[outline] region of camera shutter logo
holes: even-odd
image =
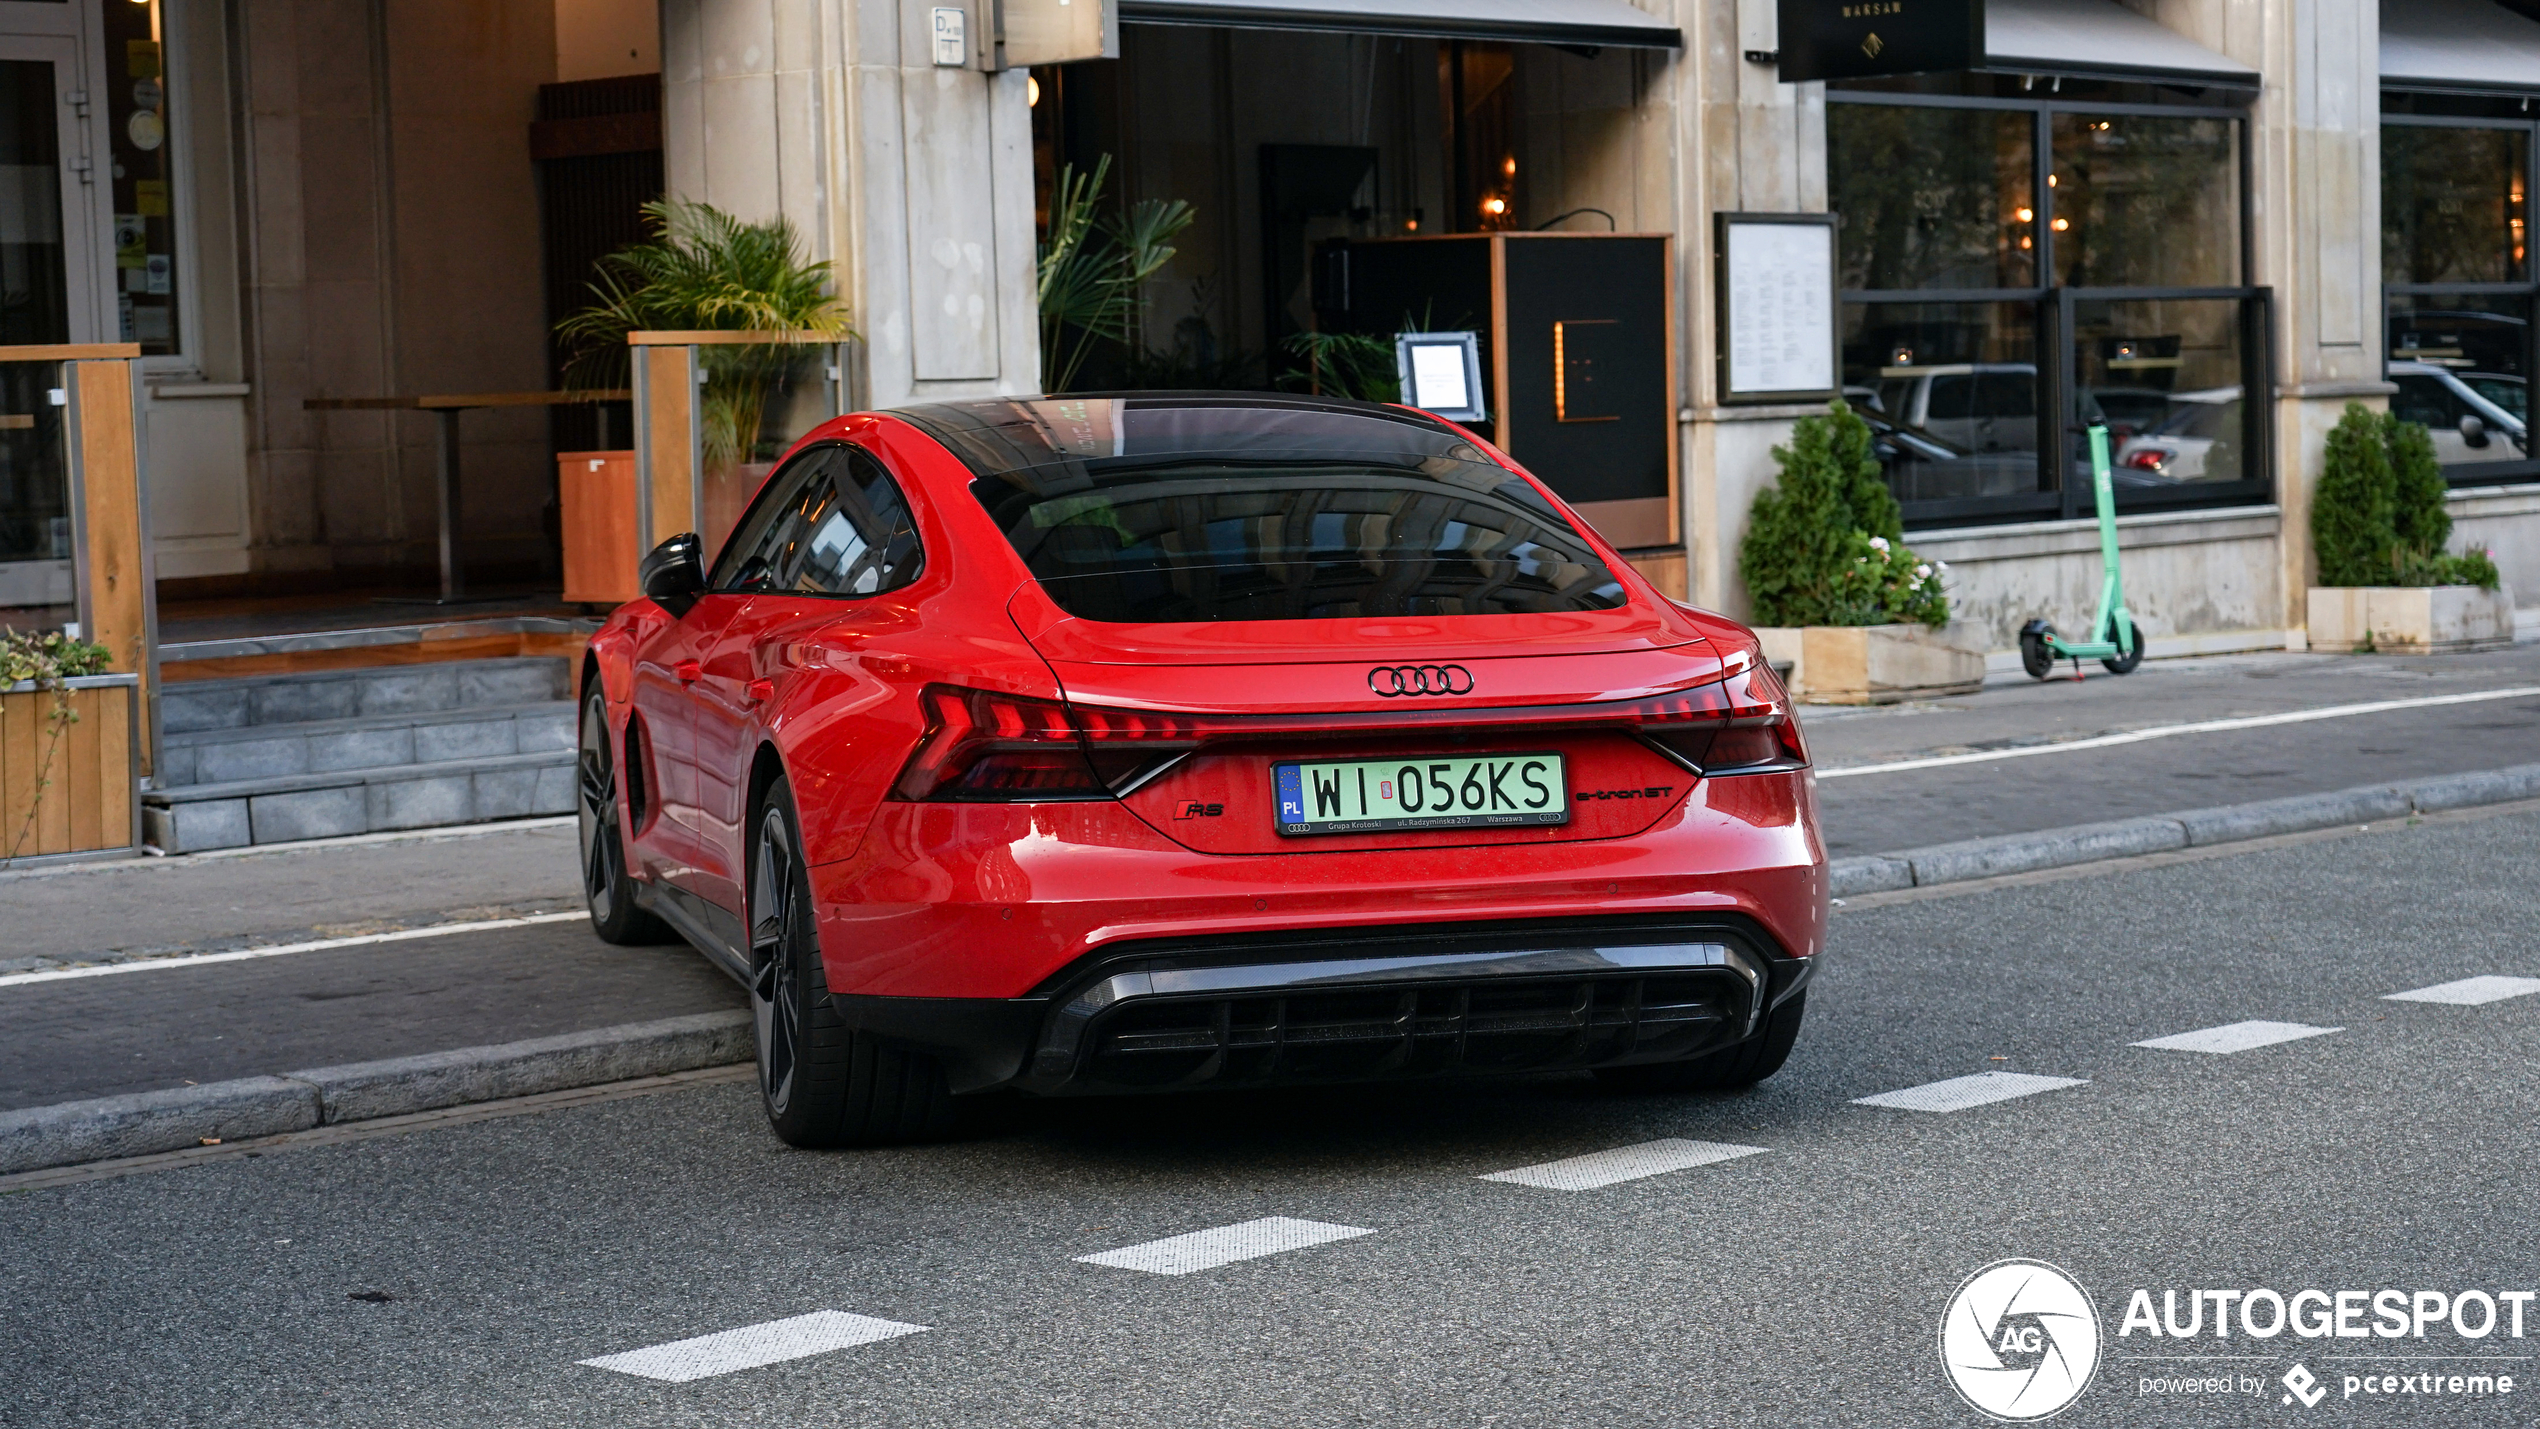
[[[2044,1262],[2016,1259],[1990,1264],[1968,1278],[1947,1304],[1938,1341],[1943,1365],[1953,1385],[1970,1406],[1995,1419],[2018,1422],[2048,1419],[2072,1405],[2090,1384],[2100,1359],[2100,1325],[2088,1295],[2070,1275]]]
[[[1474,677],[1468,669],[1459,665],[1406,665],[1371,668],[1366,679],[1371,692],[1383,698],[1424,695],[1460,695],[1470,693],[1475,687]]]

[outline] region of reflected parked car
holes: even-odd
[[[2037,371],[2032,363],[1938,364],[1928,367],[1883,369],[1877,389],[1877,409],[1899,425],[1914,428],[1946,444],[1970,453],[2037,450]]]
[[[2171,395],[2169,411],[2141,435],[2122,441],[2112,459],[2114,479],[2122,486],[2155,486],[2216,479],[2237,480],[2237,471],[2208,471],[2208,454],[2217,441],[2236,433],[2242,418],[2242,389],[2235,385]]]
[[[2033,451],[1971,452],[1924,430],[1904,426],[1875,411],[1858,412],[1873,433],[1873,448],[1892,491],[1900,502],[1944,501],[2032,493],[2038,487],[2038,464]]]
[[[2523,379],[2495,373],[2457,373],[2446,367],[2420,362],[2391,362],[2387,374],[2398,390],[2391,400],[2391,411],[2403,420],[2423,423],[2430,431],[2438,459],[2446,465],[2521,460],[2528,454],[2523,398],[2517,396],[2509,405],[2485,396],[2472,379],[2507,392],[2522,392]]]

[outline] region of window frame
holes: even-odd
[[[2276,455],[2266,399],[2275,391],[2277,370],[2271,288],[2246,282],[2255,269],[2252,123],[2245,105],[2104,100],[2043,89],[2033,97],[1950,95],[1827,86],[1826,103],[2028,112],[2031,117],[2030,187],[2036,240],[2029,286],[1994,288],[1844,289],[1836,297],[1841,307],[1963,303],[2028,304],[2033,310],[2040,421],[2056,425],[2038,440],[2039,491],[2019,495],[1901,503],[1906,526],[1913,529],[2091,517],[2096,511],[2089,483],[2069,479],[2070,446],[2062,439],[2077,425],[2078,351],[2072,339],[2076,304],[2093,301],[2206,300],[2237,301],[2242,372],[2245,470],[2258,473],[2239,481],[2185,484],[2174,493],[2121,487],[2116,497],[2120,513],[2261,504],[2275,500]],[[2238,195],[2238,286],[2064,287],[2055,286],[2055,189],[2047,182],[2053,165],[2053,123],[2057,114],[2226,119],[2233,126]]]
[[[728,540],[709,571],[706,588],[708,594],[777,596],[822,600],[866,601],[902,590],[922,579],[928,561],[917,504],[910,497],[911,484],[900,477],[878,454],[856,442],[840,437],[813,442],[799,449],[774,468],[733,526],[733,539]],[[747,564],[747,557],[733,559],[742,546],[737,538],[767,507],[784,505],[798,498],[804,481],[789,476],[819,464],[826,475],[822,458],[833,452],[842,454],[851,471],[858,456],[869,462],[895,490],[909,518],[909,531],[915,548],[915,562],[901,579],[870,592],[842,592],[784,589],[748,589],[726,583]],[[728,573],[724,567],[727,559],[734,561]]]
[[[2525,136],[2523,163],[2525,236],[2521,279],[2504,282],[2413,283],[2390,281],[2385,254],[2379,307],[2384,381],[2389,381],[2391,319],[2396,298],[2508,298],[2520,303],[2524,317],[2523,368],[2526,390],[2540,371],[2540,254],[2532,251],[2531,216],[2540,187],[2540,115],[2465,115],[2392,113],[2387,102],[2394,92],[2385,92],[2380,124],[2385,127],[2521,130]],[[2441,467],[2449,487],[2517,485],[2540,481],[2540,453],[2529,452],[2531,418],[2525,417],[2526,458],[2516,461],[2452,463]]]

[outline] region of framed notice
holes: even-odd
[[[1720,400],[1724,403],[1823,400],[1837,396],[1840,387],[1836,315],[1836,216],[1829,214],[1721,214],[1716,215],[1717,283]]]
[[[1405,333],[1396,335],[1397,367],[1403,403],[1452,421],[1475,422],[1488,420],[1479,362],[1478,335],[1470,331]]]

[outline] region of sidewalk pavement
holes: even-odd
[[[479,1064],[548,1066],[549,1086],[619,1063],[536,1050],[541,1040],[718,1013],[726,1024],[746,1004],[739,989],[684,947],[616,948],[598,942],[579,921],[557,921],[228,962],[25,982],[9,974],[578,908],[574,829],[549,825],[0,874],[0,909],[13,935],[0,960],[0,1125],[78,1099],[173,1095],[309,1068],[468,1049]],[[2540,693],[2030,755],[2019,749],[2216,718],[2277,716],[2377,700],[2418,700],[2540,687],[2540,646],[2489,655],[2411,659],[2258,655],[2151,663],[2122,680],[2096,671],[2081,684],[1998,681],[1976,696],[1906,707],[1804,710],[1831,852],[1847,891],[1905,887],[2344,822],[2540,794],[2540,769],[2393,793],[2396,782],[2540,764]],[[665,1072],[714,1041],[642,1034],[678,1047]],[[1894,771],[1880,765],[1973,754],[1973,761]],[[488,1073],[482,1086],[531,1085]],[[286,1089],[291,1106],[324,1106]]]
[[[1921,704],[1865,709],[1805,707],[1800,718],[1819,772],[1819,802],[1829,853],[1840,858],[2431,777],[2540,762],[2540,643],[2487,654],[2412,658],[2266,654],[2151,662],[2120,678],[2087,661],[2083,682],[1998,677],[1977,695]],[[2499,690],[2530,690],[2531,694],[2046,753],[2015,751],[2218,719],[2279,716],[2357,704],[2454,698]],[[1926,768],[1885,770],[1883,764],[1984,754],[2004,756]]]

